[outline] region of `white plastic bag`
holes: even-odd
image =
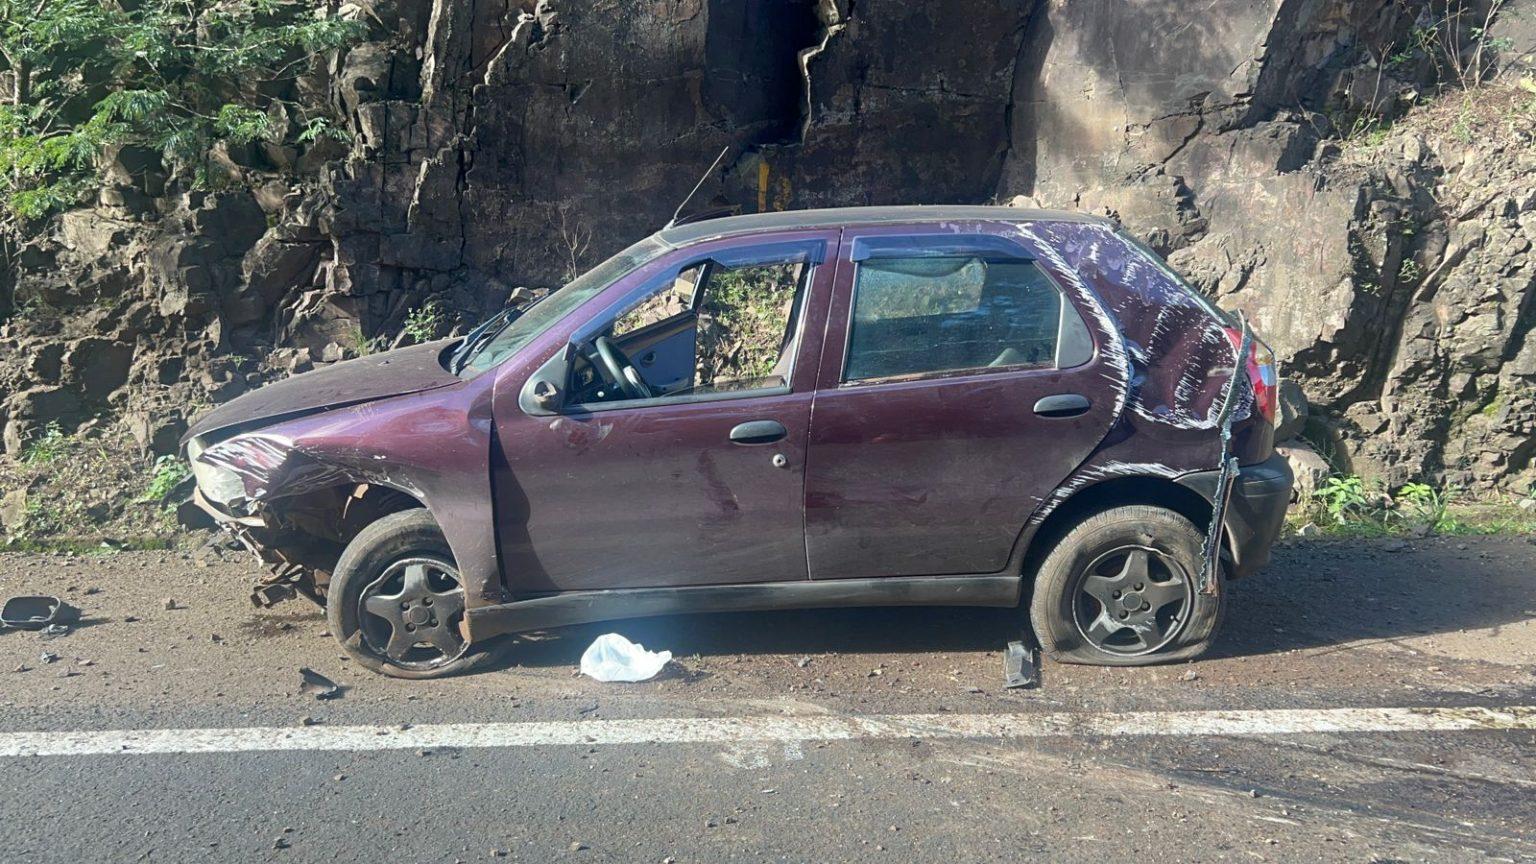
[[[583,653],[580,663],[580,672],[600,682],[636,682],[648,680],[658,674],[673,656],[670,651],[652,652],[616,633],[609,633],[598,637]]]

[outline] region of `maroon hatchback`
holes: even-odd
[[[393,676],[425,678],[466,670],[485,658],[490,636],[601,620],[684,612],[880,605],[1028,606],[1035,636],[1058,661],[1127,665],[1191,658],[1209,645],[1222,618],[1226,582],[1264,565],[1290,496],[1291,472],[1272,449],[1276,383],[1271,353],[1115,224],[1081,215],[989,207],[888,207],[759,214],[677,225],[639,242],[537,302],[506,310],[463,338],[363,357],[275,383],[211,411],[184,440],[198,483],[198,503],[270,565],[253,596],[263,605],[299,593],[325,605],[333,633],[364,666]]]

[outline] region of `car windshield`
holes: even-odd
[[[465,361],[461,373],[464,377],[472,377],[498,364],[522,348],[570,312],[629,272],[651,260],[670,248],[666,243],[654,237],[648,237],[626,248],[539,301],[506,325]]]

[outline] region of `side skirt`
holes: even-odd
[[[1023,579],[1017,575],[992,575],[870,578],[715,586],[627,589],[571,592],[470,609],[466,612],[466,635],[473,641],[497,635],[603,621],[674,614],[874,606],[974,606],[1011,607],[1019,604]]]

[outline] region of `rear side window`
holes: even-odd
[[[1087,333],[1079,317],[1050,279],[1031,260],[991,259],[975,254],[948,257],[872,258],[859,262],[855,283],[851,325],[843,381],[858,381],[982,369],[1057,365],[1058,347],[1064,331],[1074,346]]]

